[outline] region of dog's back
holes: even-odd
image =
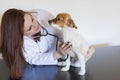
[[[63,35],[63,41],[66,41],[64,42],[69,41],[72,45],[74,50],[74,48],[76,48],[80,49],[81,53],[85,53],[88,49],[89,45],[88,44],[86,40],[85,42],[85,40],[77,30],[73,28],[67,27],[66,27],[62,29]]]

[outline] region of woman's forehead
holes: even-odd
[[[24,26],[27,30],[29,28],[32,22],[31,18],[32,16],[28,14],[25,14],[24,17]]]

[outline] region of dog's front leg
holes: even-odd
[[[70,56],[68,54],[68,57],[66,61],[64,62],[66,62],[66,66],[62,67],[61,71],[68,71],[70,68]]]

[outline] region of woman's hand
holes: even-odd
[[[66,56],[64,55],[68,54],[72,47],[73,46],[69,43],[71,42],[63,42],[59,44],[58,51],[61,56]]]
[[[70,50],[71,52],[72,46],[70,43],[71,42],[61,42],[58,47],[58,50],[54,53],[53,57],[54,55],[54,59],[57,59],[62,57],[68,54],[69,52]]]

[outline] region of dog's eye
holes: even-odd
[[[60,21],[60,18],[57,18],[58,21]]]

